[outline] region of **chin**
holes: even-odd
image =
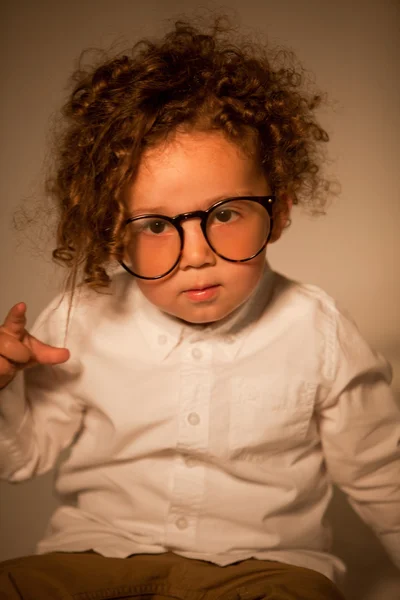
[[[218,318],[213,318],[215,319],[203,317],[205,318],[194,319],[196,318],[189,318],[187,319],[183,318],[184,321],[190,324],[197,325],[206,325],[214,323],[222,319],[224,317]]]
[[[223,310],[218,311],[212,310],[199,310],[198,312],[194,311],[189,313],[185,311],[180,314],[175,314],[176,317],[190,324],[205,325],[215,323],[224,319],[230,316],[234,312],[235,308],[230,309],[232,310]]]

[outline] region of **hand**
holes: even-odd
[[[22,302],[13,306],[9,312],[4,322],[0,327],[0,389],[4,388],[15,376],[19,370],[38,364],[44,364],[55,365],[68,361],[70,354],[66,348],[59,348],[45,344],[28,333],[25,328],[26,324],[26,304]]]

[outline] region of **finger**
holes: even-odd
[[[29,346],[33,360],[41,364],[45,364],[54,365],[66,362],[70,356],[69,350],[65,348],[60,348],[46,344],[28,334],[29,338],[26,342]]]
[[[12,307],[7,315],[3,325],[3,330],[17,338],[21,340],[25,332],[26,320],[26,305],[24,302],[20,302]]]
[[[1,356],[0,357],[0,373],[2,377],[4,376],[9,377],[7,376],[12,376],[16,373],[18,369],[18,365]]]
[[[32,354],[28,347],[11,334],[7,333],[3,331],[0,331],[0,355],[9,360],[18,363],[26,363],[32,358]]]
[[[18,370],[16,365],[11,363],[6,359],[0,356],[0,389],[6,386],[14,377]]]

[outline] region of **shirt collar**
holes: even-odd
[[[132,301],[136,323],[155,357],[162,361],[182,342],[193,343],[210,340],[214,341],[229,359],[234,359],[238,353],[252,326],[259,318],[270,298],[272,293],[275,274],[266,263],[261,279],[249,299],[240,307],[225,319],[206,326],[189,324],[163,312],[150,302],[146,298],[135,284],[131,287]]]
[[[249,299],[240,307],[225,319],[201,328],[199,326],[187,324],[182,335],[184,339],[188,338],[190,342],[194,343],[200,341],[213,340],[227,357],[232,360],[237,356],[243,344],[253,327],[260,317],[269,301],[272,295],[275,278],[275,274],[271,269],[267,261],[263,273],[259,282]]]
[[[181,341],[183,336],[184,325],[182,321],[162,311],[150,302],[147,299],[142,293],[136,285],[136,289],[135,316],[137,324],[144,338],[148,344],[154,356],[160,360],[164,360]]]

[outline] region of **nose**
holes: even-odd
[[[215,264],[216,260],[216,256],[205,238],[201,228],[199,219],[192,219],[187,221],[182,225],[184,232],[184,243],[181,257],[179,265],[180,269],[185,270],[191,268],[200,268],[206,266],[211,266]]]

